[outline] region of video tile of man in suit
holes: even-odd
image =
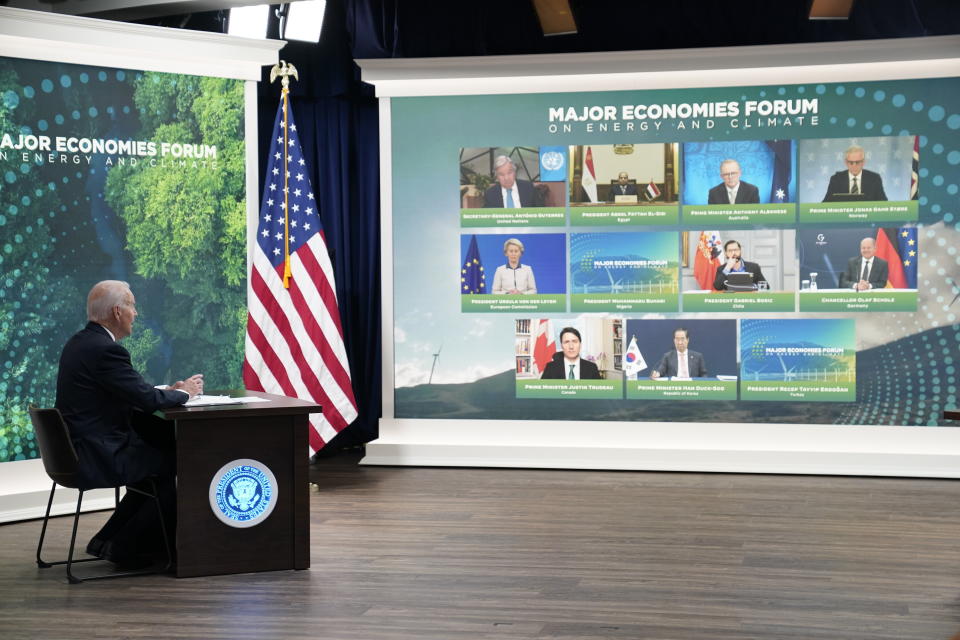
[[[758,263],[746,261],[742,258],[742,248],[740,244],[737,240],[729,240],[724,243],[724,251],[726,259],[725,263],[718,266],[715,276],[714,289],[718,291],[727,290],[726,280],[729,273],[738,272],[748,272],[753,274],[753,281],[755,285],[761,282],[767,282]]]
[[[55,405],[63,415],[79,460],[79,487],[85,489],[126,485],[149,490],[148,478],[154,476],[163,510],[168,540],[173,540],[175,508],[175,457],[172,425],[153,416],[153,411],[180,405],[203,391],[202,374],[197,374],[170,387],[158,388],[147,383],[132,366],[129,352],[117,342],[131,334],[137,314],[135,298],[127,282],[108,280],[95,284],[87,298],[87,325],[67,341],[60,357]],[[153,501],[138,493],[128,491],[112,515],[87,546],[87,552],[128,568],[148,566],[164,556],[163,530]]]
[[[534,207],[542,206],[538,192],[530,181],[516,179],[517,167],[508,156],[502,155],[496,158],[494,162],[494,176],[496,183],[486,190],[484,196],[484,208],[511,208]]]
[[[854,199],[858,199],[866,201],[886,201],[887,197],[884,190],[881,176],[877,173],[865,169],[866,155],[862,147],[854,145],[846,150],[844,156],[847,169],[836,173],[831,176],[823,202],[848,201]]]
[[[741,167],[736,159],[724,159],[720,165],[720,175],[723,182],[710,189],[708,196],[708,205],[723,204],[756,204],[760,202],[758,188],[754,185],[741,180]]]
[[[600,374],[597,365],[587,360],[580,358],[580,354],[582,342],[581,335],[578,330],[572,327],[564,327],[560,333],[560,338],[562,351],[558,351],[544,369],[541,379],[565,379],[569,380],[582,379],[600,379]]]
[[[857,291],[862,291],[886,287],[889,275],[888,264],[885,260],[876,256],[876,241],[871,236],[861,239],[860,248],[860,256],[849,259],[846,271],[840,277],[840,288],[852,288]]]
[[[663,377],[695,378],[708,376],[703,355],[689,349],[690,338],[688,329],[678,326],[673,335],[674,349],[665,353],[651,372],[651,378],[656,379]]]
[[[611,185],[610,192],[610,199],[611,201],[615,200],[616,196],[636,196],[638,192],[636,184],[629,181],[629,174],[624,171],[619,173],[617,182]]]

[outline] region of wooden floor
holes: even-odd
[[[35,521],[0,526],[0,638],[220,638],[418,639],[724,639],[945,640],[960,629],[960,483],[948,480],[437,468],[371,468],[324,462],[311,470],[321,489],[312,493],[312,570],[187,579],[153,576],[68,586],[60,568],[38,570],[32,560],[40,523]],[[107,515],[86,514],[81,524],[88,536]],[[58,518],[54,540],[65,544],[69,520]]]

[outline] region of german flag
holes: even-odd
[[[917,287],[917,229],[913,227],[903,227],[901,228],[884,228],[878,229],[876,241],[876,256],[886,261],[888,265],[888,277],[887,288],[906,289]]]

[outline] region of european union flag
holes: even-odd
[[[902,262],[907,288],[917,288],[917,266],[919,255],[917,240],[918,238],[918,229],[915,227],[903,227],[898,230],[898,241],[899,255]]]
[[[769,203],[781,203],[790,201],[790,185],[792,177],[792,142],[788,140],[769,140],[765,142],[774,155],[772,184]]]
[[[480,258],[476,235],[474,234],[471,239],[461,272],[461,293],[465,295],[468,294],[484,294],[488,293],[485,285],[485,273]]]

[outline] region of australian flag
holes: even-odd
[[[790,201],[790,185],[792,177],[792,140],[769,140],[765,142],[774,155],[773,174],[769,203],[781,203]]]
[[[471,239],[466,256],[461,271],[461,293],[465,295],[468,294],[487,294],[484,269],[481,262],[476,235],[474,234]]]

